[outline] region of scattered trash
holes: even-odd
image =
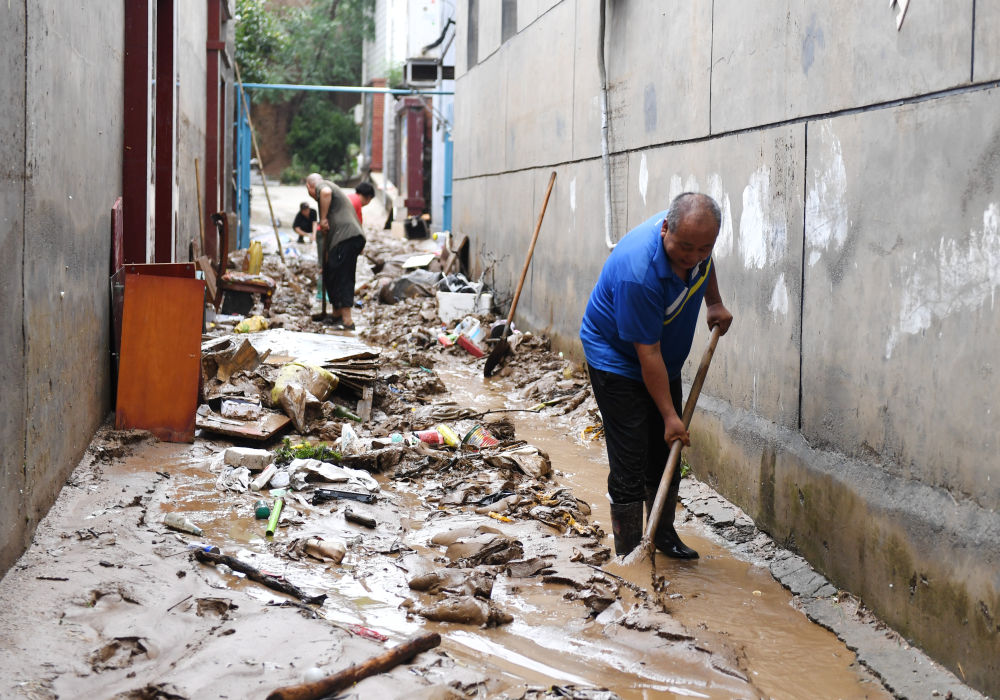
[[[377,523],[374,518],[355,512],[348,506],[344,511],[344,516],[347,521],[362,525],[366,527],[374,529],[376,527]]]
[[[249,333],[253,333],[265,330],[269,327],[268,321],[264,318],[260,316],[253,316],[243,320],[234,328],[234,332],[244,334]]]
[[[476,425],[462,438],[462,444],[478,449],[490,448],[499,445],[499,441],[489,433],[489,432],[483,425]]]
[[[200,537],[203,535],[202,529],[196,525],[187,517],[177,512],[172,512],[166,514],[163,518],[163,524],[170,528]]]
[[[269,483],[271,479],[277,472],[277,468],[274,464],[270,464],[248,485],[251,491],[257,492],[261,490]]]
[[[303,548],[306,553],[315,558],[325,561],[329,561],[336,564],[342,561],[346,553],[346,543],[338,539],[333,539],[327,540],[320,537],[313,537],[305,540],[303,544]]]
[[[445,444],[452,447],[458,447],[460,443],[460,439],[457,433],[448,426],[443,424],[440,424],[435,427],[435,431],[438,433]]]
[[[273,536],[277,528],[284,502],[284,498],[280,496],[275,498],[268,521],[266,531],[266,535],[269,537]]]
[[[263,410],[259,402],[243,399],[227,399],[222,401],[220,414],[225,418],[238,419],[249,421],[258,420],[263,414]]]
[[[255,518],[260,520],[269,519],[271,512],[271,510],[266,501],[262,500],[258,500],[255,504]]]
[[[375,503],[376,497],[371,493],[363,493],[330,489],[317,488],[313,493],[312,504],[317,505],[333,500],[341,499],[354,500],[363,503]]]

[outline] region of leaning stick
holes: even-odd
[[[196,156],[194,160],[195,166],[195,177],[197,201],[200,239],[201,248],[200,252],[203,256],[207,254],[206,250],[205,229],[200,181],[199,160]]]
[[[267,186],[263,165],[255,132],[250,115],[249,109],[239,72],[238,65],[234,62],[234,67],[235,73],[241,92],[241,96],[240,100],[245,111],[248,124],[251,134],[254,151],[258,161],[258,166],[261,173],[265,197],[267,201],[278,250],[279,255],[283,263],[285,260],[281,240],[277,229],[275,217]]]
[[[353,665],[337,673],[315,682],[280,688],[267,695],[267,700],[317,700],[334,694],[348,688],[366,678],[389,670],[408,661],[420,653],[438,646],[441,640],[439,633],[428,633],[413,638],[381,655],[372,658],[360,664]]]

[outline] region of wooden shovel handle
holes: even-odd
[[[682,444],[681,440],[675,440],[671,445],[668,460],[659,484],[653,504],[650,511],[644,536],[644,540],[651,541],[657,529],[663,510],[667,492],[678,465]],[[688,428],[721,333],[721,327],[717,325],[712,327],[712,333],[691,387],[683,412],[682,420],[686,429]]]
[[[267,695],[267,700],[316,700],[339,692],[370,676],[387,671],[411,659],[420,653],[439,646],[441,639],[438,633],[428,633],[413,638],[381,655],[372,658],[360,664],[353,665],[337,673],[315,682],[280,688]]]
[[[533,234],[525,261],[510,309],[502,337],[504,340],[510,332],[510,328],[516,308],[530,264],[543,219],[556,176],[556,172],[552,171],[540,213]]]

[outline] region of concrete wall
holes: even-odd
[[[0,267],[0,289],[5,311],[0,322],[0,380],[4,389],[0,427],[0,505],[9,516],[0,545],[0,571],[5,571],[19,556],[110,409],[110,286],[111,206],[122,193],[124,51],[123,47],[124,4],[119,0],[71,4],[58,0],[17,0],[0,6],[0,238],[6,264]],[[194,190],[194,156],[203,160],[205,136],[205,3],[196,11],[179,13],[177,53],[178,99],[177,147],[178,229],[175,259],[187,260],[187,241],[199,234]]]
[[[188,261],[188,242],[200,238],[195,173],[195,157],[198,161],[200,183],[203,201],[205,196],[205,142],[206,88],[205,81],[207,56],[205,48],[205,38],[207,34],[207,3],[196,3],[190,6],[186,3],[178,15],[175,57],[175,68],[178,78],[176,140],[176,183],[178,192],[177,233],[175,241],[175,260]],[[225,177],[228,184],[230,178],[228,172]],[[211,233],[211,229],[206,231],[206,237]]]
[[[888,4],[718,0],[714,3],[609,1],[606,33],[614,232],[616,239],[687,189],[709,192],[719,201],[725,218],[715,252],[723,297],[737,321],[718,349],[694,432],[695,472],[745,509],[765,529],[803,554],[837,584],[859,595],[893,626],[981,690],[1000,695],[1000,473],[996,466],[1000,415],[994,376],[1000,334],[996,306],[1000,272],[1000,8],[983,2],[911,3],[900,31]],[[579,353],[578,326],[590,290],[606,257],[597,59],[599,7],[587,3],[524,1],[518,3],[517,34],[501,42],[499,10],[481,1],[475,18],[459,3],[455,155],[455,231],[470,234],[481,268],[495,261],[495,284],[511,296],[551,171],[557,177],[517,316],[521,326],[547,330],[561,347]],[[479,38],[475,66],[466,64],[466,40],[473,21]],[[708,334],[699,328],[696,349]]]
[[[0,354],[0,384],[3,388],[3,419],[0,424],[0,506],[4,513],[17,515],[9,518],[0,550],[0,566],[4,570],[21,552],[31,527],[29,511],[22,506],[22,496],[25,486],[26,385],[25,380],[24,301],[23,276],[24,272],[25,110],[25,4],[17,1],[10,6],[0,5],[0,24],[4,29],[0,49],[0,183],[0,248],[7,264],[0,265],[0,295],[5,307],[0,317],[0,336],[5,351]]]
[[[122,126],[120,81],[106,78],[121,75],[123,68],[122,35],[107,28],[123,26],[123,9],[120,3],[106,2],[73,8],[57,0],[27,2],[26,143],[24,258],[24,329],[26,358],[27,434],[25,443],[27,524],[31,529],[46,511],[110,406],[108,339],[109,318],[110,208],[121,191]]]

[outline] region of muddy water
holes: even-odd
[[[611,688],[626,700],[657,697],[745,698],[747,685],[710,666],[702,655],[680,645],[656,645],[654,637],[589,620],[583,607],[563,600],[566,587],[498,576],[492,597],[515,617],[513,623],[494,629],[431,623],[407,614],[402,607],[411,594],[406,583],[406,572],[389,557],[367,556],[373,552],[388,552],[389,541],[352,548],[340,566],[325,567],[314,562],[296,562],[272,554],[263,535],[264,523],[253,518],[254,494],[219,494],[205,473],[212,456],[223,447],[200,444],[182,451],[175,446],[153,446],[156,469],[171,473],[169,496],[162,509],[184,511],[205,529],[205,542],[225,543],[226,551],[267,571],[282,575],[304,589],[321,589],[329,595],[322,614],[338,625],[363,625],[397,638],[424,629],[441,632],[445,651],[474,668],[484,669],[511,693],[526,685],[577,684]],[[888,694],[853,669],[854,655],[830,633],[815,626],[790,606],[790,595],[763,569],[736,559],[699,528],[682,529],[682,536],[703,554],[696,563],[672,562],[658,556],[658,573],[671,582],[668,590],[682,597],[670,600],[670,612],[697,636],[697,645],[730,656],[735,667],[744,669],[761,697],[889,698]],[[533,414],[511,413],[520,437],[549,452],[558,480],[572,487],[576,496],[590,503],[596,520],[610,530],[605,484],[607,466],[602,443],[584,444],[554,419],[543,419]],[[510,397],[507,383],[484,381],[475,366],[457,364],[437,367],[455,402],[483,409],[524,404]],[[460,525],[458,518],[432,519],[420,508],[417,496],[398,492],[380,476],[391,498],[414,515],[400,520],[408,545],[430,558],[440,553],[425,545],[436,532]],[[350,536],[358,531],[345,523],[338,511],[322,518],[305,516],[293,536]],[[261,600],[274,599],[272,592],[222,571],[211,583],[220,588],[237,588]],[[649,569],[640,566],[634,581],[648,588]],[[290,501],[292,510],[306,510]]]
[[[679,525],[681,537],[702,555],[697,562],[683,562],[656,556],[657,574],[670,582],[668,592],[682,596],[669,601],[669,612],[691,630],[697,630],[700,641],[716,642],[737,651],[755,686],[771,698],[829,697],[834,698],[891,698],[891,694],[856,669],[855,656],[834,634],[812,623],[791,606],[792,595],[775,581],[767,569],[736,558],[707,530]],[[604,530],[610,533],[610,508],[606,494],[607,460],[603,442],[588,443],[557,419],[541,420],[529,413],[509,413],[517,426],[517,435],[549,453],[559,481],[571,487],[577,497],[587,501]],[[507,403],[511,407],[525,404],[504,394],[504,384],[487,380],[462,368],[452,370],[445,380],[455,399],[493,408]],[[649,568],[643,565],[627,575],[636,583],[648,587],[652,578]],[[622,692],[623,697],[645,697],[645,693],[632,696]],[[621,685],[607,684],[618,690],[630,684]],[[599,683],[602,676],[590,676]]]

